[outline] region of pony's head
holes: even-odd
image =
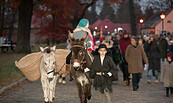
[[[55,73],[56,65],[55,54],[56,46],[52,46],[54,47],[44,47],[46,48],[40,47],[41,52],[43,56],[42,61],[41,60],[43,67],[43,68],[47,74],[47,75],[49,79],[53,79],[53,77]]]
[[[84,62],[85,56],[87,52],[86,51],[84,46],[84,42],[87,36],[87,34],[86,34],[80,39],[74,39],[73,34],[72,36],[71,32],[69,32],[69,37],[71,41],[72,48],[71,49],[72,53],[71,62],[74,69],[75,70],[79,70],[81,66]]]

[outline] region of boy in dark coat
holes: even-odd
[[[100,95],[100,100],[101,102],[99,103],[111,103],[110,94],[108,93],[112,92],[112,82],[113,80],[117,80],[118,79],[117,72],[118,70],[115,65],[113,61],[110,57],[106,55],[107,51],[107,48],[105,44],[100,44],[99,47],[98,51],[99,55],[96,55],[94,58],[93,62],[89,68],[90,68],[90,77],[95,80],[94,81],[93,85],[97,91],[97,89],[99,89]]]

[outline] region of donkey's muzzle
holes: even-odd
[[[79,71],[81,69],[78,67],[74,67],[75,72],[76,71]]]
[[[78,62],[74,62],[73,65],[74,68],[80,67],[80,63]]]

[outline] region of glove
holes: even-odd
[[[110,72],[106,73],[108,72],[105,72],[104,75],[107,79],[108,78],[112,76],[112,73]]]
[[[110,72],[106,73],[110,76],[112,76],[112,73]]]
[[[84,73],[89,72],[91,70],[89,68],[85,68],[84,71]]]

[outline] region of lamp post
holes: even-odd
[[[140,33],[141,33],[142,27],[142,25],[144,21],[142,18],[138,21],[141,23]]]
[[[164,21],[163,20],[165,19],[165,15],[162,13],[160,16],[160,17],[162,20],[162,34],[164,30]]]
[[[108,26],[106,25],[105,24],[105,29],[107,34],[108,34],[107,31]]]

